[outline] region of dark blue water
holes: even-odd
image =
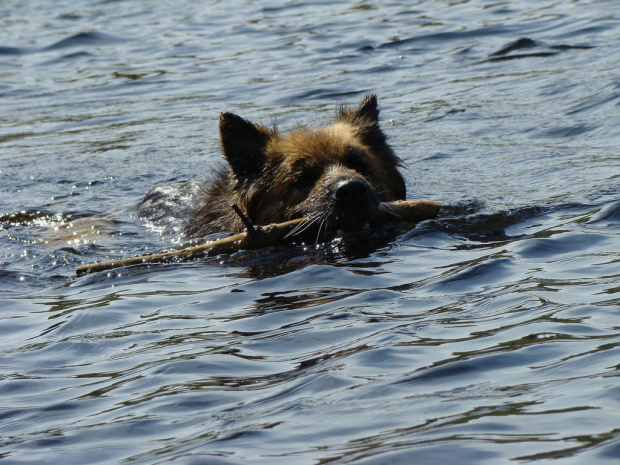
[[[136,0],[91,2],[15,0],[0,4],[0,462],[10,464],[160,463],[191,464],[378,464],[619,463],[620,445],[620,18],[616,0],[490,2],[486,1],[340,2],[211,1],[141,2]],[[441,217],[379,242],[339,241],[314,247],[283,247],[211,258],[196,262],[121,269],[75,278],[77,265],[176,247],[181,239],[137,219],[134,205],[155,185],[206,177],[219,158],[217,123],[220,111],[230,111],[283,129],[328,121],[341,101],[354,104],[368,91],[379,93],[383,127],[398,155],[405,160],[408,197],[443,201]]]

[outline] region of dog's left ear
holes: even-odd
[[[378,107],[377,94],[371,93],[365,96],[358,107],[354,112],[357,118],[366,122],[369,124],[373,124],[378,126],[379,120],[379,113],[380,111]]]
[[[257,125],[234,114],[226,112],[221,114],[219,125],[222,148],[224,155],[237,179],[241,179],[260,175],[266,165],[265,150],[267,144],[271,136],[270,130],[260,125]]]
[[[345,121],[351,124],[358,129],[358,134],[364,144],[371,146],[376,146],[385,144],[386,140],[385,136],[381,130],[379,124],[379,115],[380,111],[378,107],[377,96],[373,92],[365,96],[358,107],[353,109],[344,107],[340,109],[337,120],[341,121]]]

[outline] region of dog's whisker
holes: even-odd
[[[290,237],[296,236],[301,234],[302,233],[314,223],[314,221],[313,221],[307,220],[309,221],[304,221],[304,222],[297,226],[287,234],[283,237],[286,239]]]
[[[320,223],[315,241],[315,244],[319,244],[319,240],[323,226],[326,226],[326,218],[323,218]],[[327,227],[326,230],[327,232]]]
[[[317,244],[320,242],[321,232],[323,229],[324,231],[323,237],[326,237],[328,232],[328,222],[330,214],[329,212],[323,212],[317,219],[317,221],[321,221],[320,222],[317,232],[316,238],[314,243]]]
[[[388,204],[384,203],[382,208],[385,212],[386,213],[398,219],[402,222],[405,222],[400,215],[393,210]]]
[[[387,213],[394,216],[399,217],[399,216],[388,204],[384,203],[382,207],[386,213]]]
[[[294,227],[293,229],[284,236],[285,239],[293,236],[301,234],[304,231],[314,223],[314,219],[307,219]]]
[[[299,235],[304,232],[319,220],[321,215],[320,214],[316,214],[307,217],[306,221],[302,222],[294,228],[284,237],[287,238],[292,236]]]

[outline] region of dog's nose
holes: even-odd
[[[355,202],[363,201],[367,201],[369,192],[367,184],[361,180],[357,179],[352,179],[339,182],[336,187],[334,194],[337,201],[346,205],[355,205]]]

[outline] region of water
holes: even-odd
[[[480,1],[355,2],[196,1],[144,2],[136,0],[91,2],[8,0],[0,8],[0,378],[0,459],[3,463],[294,464],[342,463],[377,464],[617,463],[620,456],[620,156],[619,17],[615,0],[490,2]],[[443,216],[379,244],[337,243],[307,250],[284,247],[187,263],[123,269],[74,278],[77,265],[174,247],[179,238],[148,227],[135,216],[134,204],[154,185],[207,177],[209,168],[219,161],[217,117],[224,110],[283,128],[326,121],[341,100],[354,104],[369,90],[379,93],[384,127],[398,155],[405,160],[409,197],[443,201]]]

